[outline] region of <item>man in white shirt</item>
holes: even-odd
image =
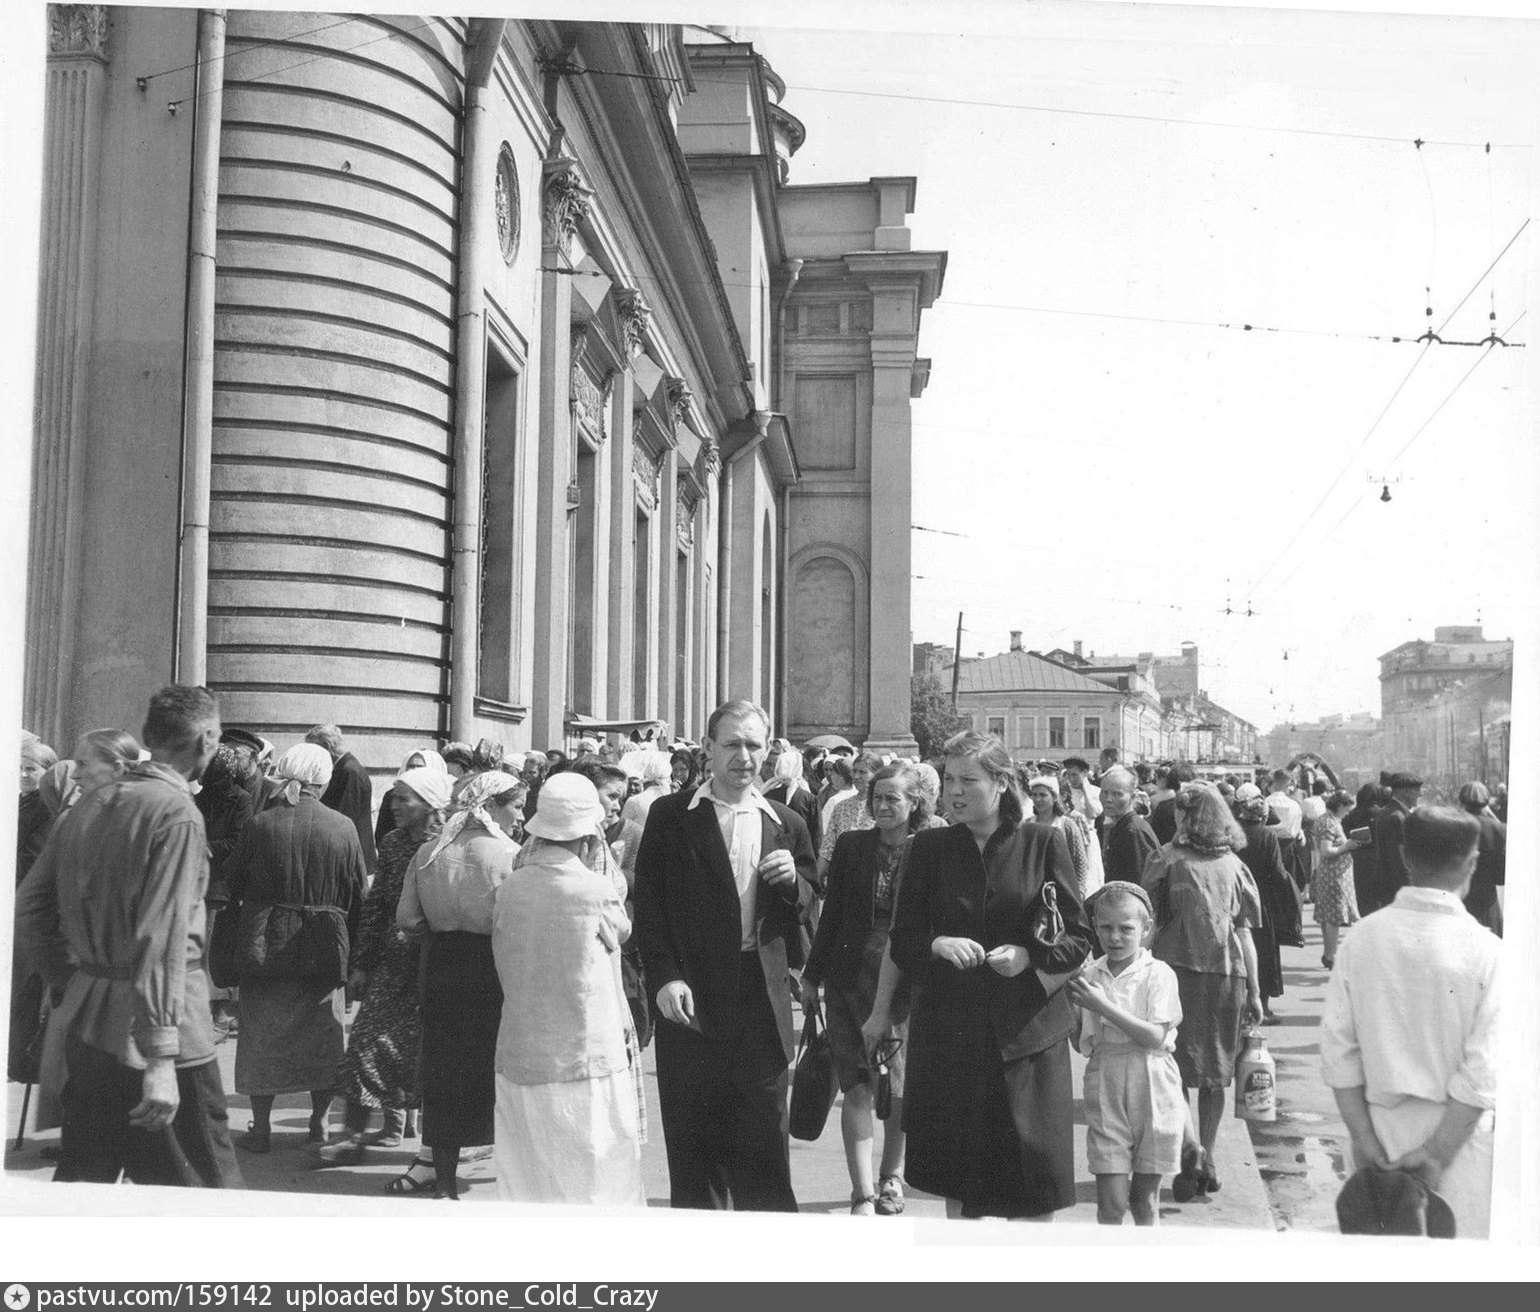
[[[1323,1080],[1333,1091],[1352,1140],[1355,1165],[1407,1171],[1444,1196],[1454,1213],[1458,1238],[1486,1238],[1490,1227],[1500,942],[1465,911],[1462,901],[1477,862],[1480,827],[1475,818],[1452,808],[1422,807],[1407,816],[1403,849],[1410,881],[1387,907],[1363,919],[1342,942],[1327,990],[1320,1043]]]
[[[1304,861],[1303,812],[1299,804],[1290,794],[1291,777],[1286,770],[1279,769],[1272,772],[1267,803],[1279,820],[1274,830],[1287,868],[1298,886],[1303,889],[1308,881],[1308,870]]]
[[[749,701],[733,701],[717,709],[709,720],[705,746],[710,777],[698,788],[659,797],[649,810],[635,868],[635,933],[657,1016],[657,1076],[673,1207],[797,1211],[789,1172],[788,1068],[795,1047],[787,986],[788,958],[815,880],[815,858],[806,825],[793,811],[760,795],[757,785],[771,730],[765,712]]]

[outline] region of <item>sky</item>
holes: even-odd
[[[913,626],[915,640],[951,644],[961,609],[966,656],[1004,651],[1015,628],[1028,648],[1169,654],[1194,641],[1209,695],[1260,726],[1379,708],[1378,655],[1445,624],[1481,624],[1489,637],[1516,637],[1532,616],[1535,576],[1532,540],[1532,361],[1526,350],[1416,344],[1429,327],[1448,340],[1527,339],[1536,234],[1525,227],[1535,186],[1534,24],[1521,20],[1048,3],[1022,7],[972,6],[967,31],[942,22],[953,10],[902,11],[934,32],[738,27],[789,84],[784,105],[808,127],[791,183],[915,174],[914,248],[949,252],[942,296],[924,316],[919,351],[933,361],[930,386],[914,407]]]

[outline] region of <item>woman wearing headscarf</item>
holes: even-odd
[[[496,1169],[498,1197],[505,1200],[644,1207],[641,1171],[640,1050],[634,1038],[620,973],[620,950],[632,927],[624,906],[625,882],[600,831],[605,813],[597,789],[578,768],[547,780],[511,874],[496,890],[492,947],[505,1000],[496,1043]]]
[[[234,1071],[235,1089],[249,1097],[253,1121],[236,1145],[254,1154],[271,1151],[271,1107],[277,1095],[308,1091],[311,1101],[308,1142],[324,1143],[334,1080],[344,1049],[344,985],[351,942],[356,936],[367,874],[356,826],[347,816],[321,805],[320,798],[332,775],[332,758],[324,746],[303,742],[284,753],[274,766],[279,788],[270,804],[247,824],[228,872],[230,906],[240,905],[239,963],[241,995],[241,1026]]]
[[[762,791],[765,798],[785,805],[802,819],[808,830],[814,849],[818,849],[821,837],[820,814],[814,795],[803,777],[803,760],[801,754],[786,743],[785,749],[776,757],[769,782]]]
[[[425,768],[442,775],[447,787],[452,787],[454,780],[451,776],[444,757],[431,749],[421,749],[408,753],[396,777],[398,781],[411,770]],[[397,823],[394,812],[395,789],[388,790],[380,805],[375,828],[375,839],[377,850],[387,835],[393,831]]]
[[[1151,859],[1141,880],[1156,909],[1156,931],[1151,952],[1176,972],[1183,1018],[1177,1030],[1176,1058],[1185,1089],[1198,1089],[1197,1141],[1189,1140],[1182,1153],[1182,1170],[1172,1184],[1178,1202],[1219,1188],[1213,1162],[1213,1148],[1224,1107],[1224,1091],[1231,1084],[1243,1023],[1260,1021],[1262,1009],[1256,951],[1251,931],[1261,920],[1261,903],[1255,881],[1239,855],[1248,839],[1212,784],[1200,781],[1185,784],[1177,795],[1177,828],[1173,840]]]
[[[318,1155],[327,1165],[352,1165],[364,1160],[368,1146],[395,1147],[416,1132],[411,1120],[420,1100],[418,1091],[420,942],[396,928],[396,914],[408,864],[424,842],[436,838],[452,793],[449,773],[430,764],[404,768],[388,793],[396,821],[379,844],[377,869],[365,903],[350,957],[347,996],[362,1002],[352,1024],[348,1048],[337,1071],[336,1092],[345,1100],[344,1141],[318,1149]],[[411,1170],[387,1186],[394,1192],[413,1192],[415,1179]],[[367,1126],[375,1109],[382,1113],[382,1129],[370,1135]]]
[[[494,1055],[504,999],[491,949],[494,895],[509,873],[520,846],[510,835],[521,820],[525,786],[519,778],[499,770],[466,777],[458,789],[438,838],[420,847],[406,868],[395,924],[413,937],[428,934],[423,952],[421,996],[421,1049],[422,1143],[431,1153],[433,1197],[458,1200],[458,1172],[461,1149],[491,1145],[494,1140]],[[399,1189],[416,1192],[429,1186],[426,1176],[415,1163]]]

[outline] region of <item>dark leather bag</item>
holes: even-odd
[[[246,903],[241,909],[238,966],[241,979],[324,979],[340,987],[346,980],[350,945],[346,917],[339,907],[320,905]]]
[[[816,1007],[807,1013],[798,1049],[790,1099],[789,1130],[791,1137],[806,1141],[815,1141],[821,1137],[837,1091],[836,1077],[826,1029],[822,1025],[821,1009]]]

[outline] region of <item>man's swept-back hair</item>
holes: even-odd
[[[342,735],[338,726],[329,724],[315,726],[307,733],[305,741],[322,746],[334,757],[340,756],[342,749]]]
[[[1480,840],[1481,824],[1473,814],[1455,807],[1419,806],[1406,819],[1403,834],[1403,854],[1409,873],[1415,876],[1436,876],[1450,872],[1466,860]]]
[[[151,697],[141,733],[142,740],[148,749],[177,752],[191,747],[205,727],[219,720],[218,702],[205,686],[166,685]]]
[[[767,737],[769,736],[771,725],[769,717],[765,710],[753,701],[746,699],[735,699],[725,703],[712,712],[707,725],[706,737],[715,742],[718,727],[721,721],[728,718],[737,719],[757,717],[765,727]]]

